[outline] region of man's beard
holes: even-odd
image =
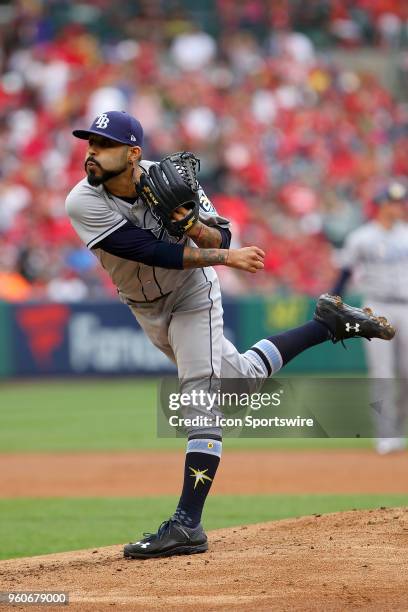
[[[89,170],[86,165],[89,160],[85,164],[85,168],[87,175],[87,179],[89,184],[96,187],[117,176],[121,174],[128,168],[128,163],[122,168],[118,170],[113,171],[103,170],[100,164],[92,160],[99,168],[103,172],[98,175],[95,174],[93,169]]]

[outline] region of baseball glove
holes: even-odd
[[[199,186],[196,175],[200,163],[193,153],[187,152],[179,152],[164,158],[157,164],[152,165],[147,172],[142,174],[139,182],[136,186],[137,194],[145,204],[149,206],[155,216],[159,218],[170,235],[181,238],[186,231],[193,226],[199,217]],[[180,221],[173,220],[173,212],[181,206],[187,208],[189,212]]]

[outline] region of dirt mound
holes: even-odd
[[[243,609],[248,610],[348,610],[353,609],[386,611],[407,610],[408,595],[408,507],[320,515],[213,531],[209,534],[210,550],[207,554],[148,561],[122,559],[122,546],[41,556],[0,562],[0,590],[62,590],[70,593],[70,610],[108,610],[115,606],[125,606],[133,610],[151,609],[186,610],[194,606],[195,610]],[[32,611],[40,608],[29,606]]]

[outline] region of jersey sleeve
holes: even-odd
[[[66,200],[66,209],[72,225],[79,236],[89,249],[93,248],[94,246],[119,228],[126,224],[127,220],[119,211],[110,208],[103,198],[94,189],[83,189],[85,190],[74,189],[68,196]]]
[[[200,204],[199,217],[202,222],[209,226],[220,226],[218,227],[229,229],[230,223],[228,219],[219,215],[211,201],[205,193],[201,185],[198,192],[199,196]]]

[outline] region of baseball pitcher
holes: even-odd
[[[177,153],[157,162],[142,160],[143,130],[138,120],[124,112],[111,111],[99,115],[88,130],[74,130],[73,135],[88,141],[85,163],[86,177],[73,188],[66,200],[67,212],[78,235],[99,260],[116,285],[120,299],[128,306],[152,342],[176,364],[182,393],[194,389],[216,390],[221,378],[248,379],[254,390],[295,356],[307,348],[328,340],[335,342],[350,337],[380,338],[390,340],[395,332],[391,325],[363,310],[348,307],[339,299],[325,294],[318,301],[313,320],[298,328],[261,340],[242,354],[223,336],[223,315],[219,282],[214,267],[223,265],[251,273],[262,272],[265,253],[256,246],[230,250],[231,237],[228,220],[218,215],[197,180],[198,160],[190,153]],[[203,508],[219,464],[222,446],[222,431],[215,427],[196,427],[188,431],[183,487],[175,514],[160,526],[157,532],[125,546],[124,555],[135,559],[204,552],[208,549],[207,538],[200,521]],[[206,415],[206,405],[199,409]]]

